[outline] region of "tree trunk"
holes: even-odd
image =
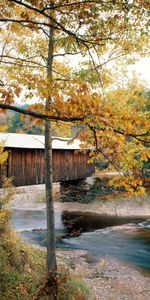
[[[54,205],[53,201],[52,184],[52,145],[51,130],[51,126],[50,122],[46,121],[45,126],[45,176],[46,192],[46,196],[47,216],[47,261],[46,265],[47,269],[47,273],[51,272],[52,273],[57,271],[56,261],[55,246],[55,234],[54,213]]]
[[[52,130],[50,121],[46,120],[45,123],[45,177],[46,195],[47,217],[47,260],[46,264],[47,270],[48,286],[55,290],[56,284],[56,280],[57,266],[56,261],[55,240],[55,231],[54,210],[53,195],[52,188],[52,184],[53,180],[52,177],[53,173],[52,164]],[[50,32],[48,49],[47,64],[47,77],[50,82],[52,82],[52,66],[53,62],[54,40],[54,29],[52,28],[51,27]],[[49,96],[46,102],[46,112],[48,112],[50,108],[51,101],[51,97]]]

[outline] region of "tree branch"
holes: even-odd
[[[91,3],[100,3],[98,1],[88,0],[84,0],[82,1],[78,1],[70,3],[56,5],[55,4],[54,9],[57,9],[65,7],[74,6],[79,5],[79,6],[83,4],[89,3],[93,4]],[[43,11],[52,9],[50,8],[52,7],[48,6],[43,9],[41,10]]]
[[[0,62],[7,65],[11,64],[9,65],[19,66],[17,67],[22,67],[35,68],[35,65],[30,65],[18,63],[9,61],[2,61]],[[42,66],[41,64],[41,67],[38,63],[38,68],[42,68],[45,67],[46,69],[46,66]]]
[[[88,126],[89,128],[93,133],[94,138],[95,142],[95,150],[93,150],[97,153],[101,153],[104,158],[114,167],[119,174],[121,176],[122,176],[121,172],[119,168],[113,161],[109,159],[108,155],[103,151],[103,149],[98,146],[98,141],[97,137],[96,130],[93,126]]]
[[[0,108],[6,110],[6,109],[9,110],[15,111],[19,113],[33,117],[39,119],[43,120],[56,121],[68,122],[83,121],[85,117],[66,117],[56,116],[52,116],[45,114],[38,113],[37,111],[31,111],[17,107],[18,106],[7,105],[9,104],[0,103]]]
[[[54,54],[54,57],[58,57],[68,55],[75,55],[83,53],[80,51],[76,52],[71,52],[73,53],[69,52],[62,53],[58,54],[60,53]]]
[[[102,44],[99,43],[94,40],[87,40],[83,38],[82,38],[81,34],[80,36],[76,34],[77,33],[71,31],[65,27],[54,18],[50,15],[45,13],[42,9],[37,9],[39,8],[30,5],[19,0],[7,0],[16,3],[21,6],[25,7],[30,10],[40,14],[52,21],[52,24],[55,24],[56,26],[55,28],[53,25],[49,24],[46,23],[46,25],[52,28],[56,29],[60,29],[68,35],[73,37],[79,43],[85,44],[89,44],[102,46],[106,45],[104,43]],[[24,22],[28,22],[26,19]],[[3,20],[1,17],[0,21]]]
[[[5,59],[9,59],[24,62],[22,63],[26,63],[36,65],[41,67],[46,68],[46,66],[39,63],[33,60],[27,59],[16,57],[11,56],[7,55],[1,55],[1,62],[6,63],[10,63],[10,64],[13,62],[9,61],[11,62],[7,61],[3,61],[2,59],[4,58]],[[18,64],[14,62],[13,64]],[[25,65],[20,65],[23,66]],[[30,64],[29,66],[31,66]]]
[[[131,137],[144,144],[150,144],[150,141],[144,140],[138,137],[142,135],[131,134],[133,133],[129,134],[131,133],[127,134],[127,137]],[[115,132],[122,135],[126,136],[126,134],[125,133],[114,129],[114,133]]]
[[[71,138],[66,139],[58,137],[53,137],[52,140],[58,140],[62,141],[73,142],[78,136],[83,129],[84,128],[87,126],[85,125],[86,126],[81,126],[83,127],[79,129],[75,135]]]
[[[23,23],[31,24],[35,25],[39,25],[49,27],[47,28],[52,27],[50,24],[43,22],[34,21],[30,20],[16,19],[4,18],[0,18],[0,22],[4,22],[2,23],[9,22],[18,23],[22,25],[23,25]],[[58,27],[53,27],[54,29],[58,29]],[[40,29],[42,28],[37,28]]]

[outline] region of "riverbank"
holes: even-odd
[[[110,257],[102,257],[99,261],[93,262],[90,257],[85,255],[83,259],[79,260],[79,255],[77,255],[76,262],[76,271],[80,273],[84,277],[85,281],[93,290],[96,300],[146,300],[150,299],[150,273],[145,273],[139,269]],[[84,204],[77,202],[70,203],[66,202],[59,204],[62,210],[70,212],[78,212],[95,213],[100,216],[105,215],[109,216],[126,217],[143,217],[150,218],[150,195],[148,191],[144,196],[134,197],[130,197],[125,193],[113,193],[113,195],[97,196],[96,200],[91,203]]]
[[[0,290],[1,300],[33,300],[37,299],[40,300],[44,300],[48,299],[49,291],[47,288],[46,279],[46,252],[42,249],[38,247],[29,245],[22,240],[12,231],[8,227],[6,231],[3,227],[1,230],[0,249],[1,247],[0,256]],[[83,281],[80,275],[75,273],[71,272],[65,261],[58,257],[58,277],[59,277],[57,293],[57,300],[89,300],[93,300],[93,298],[89,298],[90,294],[90,289]],[[70,296],[66,299],[66,295]]]
[[[147,274],[143,273],[137,268],[109,257],[109,256],[102,257],[96,261],[85,251],[79,250],[64,251],[64,250],[57,251],[58,259],[62,260],[67,263],[68,267],[73,271],[70,271],[74,274],[80,275],[90,287],[93,291],[93,299],[90,294],[87,300],[139,300],[148,300],[150,297],[150,278],[148,272]],[[149,194],[141,197],[130,197],[124,193],[114,193],[111,195],[97,195],[96,199],[90,203],[70,202],[59,202],[59,195],[55,204],[55,211],[96,213],[97,215],[118,216],[142,216],[148,219],[150,218],[150,199]],[[44,195],[44,186],[39,187],[29,187],[27,192],[27,188],[19,188],[17,193],[12,201],[11,206],[20,209],[41,210],[45,210]]]
[[[54,206],[57,211],[81,212],[96,213],[100,215],[105,215],[131,217],[141,216],[145,217],[150,218],[150,190],[147,190],[146,194],[141,196],[130,196],[124,192],[114,192],[110,194],[106,195],[97,194],[95,198],[92,202],[84,203],[76,201],[74,202],[71,201],[67,202],[60,202],[60,188],[59,184],[54,184],[53,189],[54,196],[55,200]],[[44,208],[45,202],[45,185],[33,185],[35,186],[18,187],[11,203],[11,207],[13,207],[15,202],[15,207],[23,207],[28,203],[32,203],[32,209],[37,209],[37,204],[39,208]]]
[[[63,258],[72,268],[74,273],[79,274],[84,278],[85,282],[93,291],[93,299],[98,300],[150,300],[150,275],[142,273],[125,263],[125,264],[119,261],[109,257],[103,257],[98,261],[94,262],[92,258],[84,251],[78,251],[68,251],[58,252],[58,256]]]
[[[149,191],[148,193],[142,196],[136,197],[130,197],[126,194],[124,193],[102,196],[97,196],[95,200],[90,203],[86,203],[86,204],[78,202],[71,202],[55,203],[55,207],[58,208],[58,207],[62,210],[68,211],[71,212],[71,211],[78,212],[76,211],[94,213],[101,215],[105,215],[131,217],[141,216],[145,217],[150,218],[150,196]]]

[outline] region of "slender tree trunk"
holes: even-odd
[[[52,162],[52,130],[50,121],[46,120],[45,123],[45,175],[46,195],[47,217],[47,260],[46,264],[47,270],[47,275],[49,286],[53,287],[53,285],[55,289],[56,282],[55,281],[55,277],[57,270],[56,258],[55,243],[55,231],[54,210],[53,195],[52,188],[52,184],[53,180],[52,175],[53,175]],[[50,34],[48,47],[47,66],[47,77],[50,82],[52,82],[52,66],[53,62],[54,40],[54,30],[52,27],[50,30]],[[51,102],[51,96],[49,96],[46,102],[46,111],[49,111],[50,106]]]

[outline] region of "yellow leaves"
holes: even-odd
[[[4,179],[3,182],[4,186],[3,192],[0,196],[0,230],[7,223],[9,216],[8,209],[6,212],[5,208],[11,197],[13,193],[11,188],[10,179]],[[2,165],[6,162],[8,155],[8,154],[5,150],[4,152],[5,141],[5,139],[0,145],[0,168],[2,171]],[[7,128],[6,126],[1,126],[0,124],[0,132],[5,132]]]
[[[5,153],[4,150],[5,140],[1,142],[0,147],[0,165],[4,164],[4,163],[6,160],[8,156],[8,154],[5,150]],[[2,133],[6,132],[7,128],[7,126],[0,125],[0,132]]]
[[[9,87],[8,88],[4,89],[6,88],[0,88],[0,92],[1,102],[6,102],[8,104],[12,103],[14,99],[14,97],[13,88]]]
[[[129,195],[140,196],[138,195],[143,195],[145,193],[145,189],[142,185],[142,180],[140,178],[136,178],[132,175],[126,176],[122,175],[114,177],[111,181],[110,179],[109,184],[111,186],[113,186],[118,189],[123,188],[127,191]]]
[[[12,23],[9,28],[10,29],[12,33],[17,33],[19,29],[17,25],[14,23]]]
[[[139,0],[139,5],[140,3],[141,7],[144,7],[146,9],[150,9],[150,5],[149,0]]]
[[[149,160],[150,158],[150,148],[148,147],[141,147],[139,152],[140,158],[141,161],[145,162]]]
[[[53,121],[52,125],[53,133],[54,131],[55,135],[59,136],[70,137],[72,133],[71,127],[72,129],[72,124],[67,124],[63,122],[59,122],[55,123]]]
[[[22,41],[22,43],[17,43],[17,48],[20,54],[24,54],[26,51],[28,46],[27,45],[27,44]]]
[[[121,1],[114,1],[114,8],[101,4],[99,0],[95,5],[81,1],[80,5],[73,4],[69,1],[64,1],[62,14],[60,7],[58,18],[59,22],[66,28],[73,31],[74,34],[67,35],[67,32],[55,29],[55,40],[54,51],[56,51],[53,62],[53,81],[46,77],[46,72],[49,32],[48,27],[43,25],[37,25],[41,29],[35,33],[30,30],[35,28],[30,23],[30,29],[15,23],[10,23],[9,32],[6,32],[5,40],[8,44],[6,52],[19,57],[21,59],[11,60],[9,67],[3,66],[3,76],[7,78],[7,88],[0,86],[1,101],[12,103],[16,98],[20,96],[21,90],[25,90],[24,100],[30,100],[33,96],[45,104],[45,100],[49,97],[51,98],[51,104],[49,115],[60,117],[75,117],[84,116],[84,120],[82,124],[86,127],[82,135],[83,141],[86,141],[91,147],[97,145],[105,154],[109,161],[116,162],[126,171],[131,171],[133,167],[142,166],[140,160],[145,161],[149,158],[148,150],[139,147],[140,141],[136,144],[133,135],[139,135],[150,131],[149,114],[143,110],[143,105],[146,105],[145,96],[140,94],[141,87],[136,80],[128,84],[127,73],[122,71],[123,84],[119,76],[117,83],[112,70],[102,67],[104,61],[108,59],[108,61],[115,57],[121,56],[120,61],[122,65],[122,58],[121,54],[127,54],[137,51],[141,52],[144,38],[139,38],[140,34],[134,34],[136,20],[140,20],[141,14],[130,10],[132,4],[128,6],[129,11],[124,12]],[[49,23],[49,18],[44,17],[17,4],[9,6],[12,1],[0,0],[3,17],[15,17],[27,20]],[[82,65],[82,70],[78,74],[73,72],[73,65],[76,56],[71,55],[71,62],[69,66],[67,60],[62,56],[60,62],[57,55],[66,51],[70,53],[81,52],[82,57],[85,61]],[[42,9],[46,4],[49,5],[49,1],[35,0],[27,1],[36,8]],[[96,62],[96,69],[98,73],[94,70],[92,62],[86,62],[86,53],[93,55]],[[43,113],[43,108],[38,105],[34,108]],[[80,38],[87,41],[88,48],[84,43],[79,42]],[[77,33],[78,39],[76,40],[73,35]],[[56,5],[61,3],[61,1],[56,1]],[[103,154],[97,153],[98,158]],[[94,132],[98,140],[95,141]],[[139,1],[136,1],[137,6],[139,7]],[[94,43],[100,43],[100,47]],[[93,127],[95,131],[88,129]],[[98,56],[103,57],[100,61]],[[144,26],[141,29],[143,33]],[[17,67],[12,64],[16,63]],[[57,123],[55,127],[59,127]]]
[[[3,17],[4,17],[4,16],[9,18],[10,17],[12,16],[13,12],[14,12],[13,7],[14,6],[12,2],[7,0],[0,0],[0,16]]]
[[[7,221],[9,216],[8,215],[8,211],[7,211],[4,209],[0,209],[0,229],[4,226]]]
[[[29,20],[29,13],[28,15],[27,11],[22,11],[21,16],[21,18],[25,20]]]
[[[7,125],[0,125],[0,132],[2,133],[6,132],[7,128]]]
[[[148,158],[146,153],[142,153],[140,157],[141,160],[143,161],[147,161],[148,159]]]
[[[2,146],[5,146],[3,145],[1,146],[0,144],[0,165],[4,164],[4,163],[6,160],[8,156],[8,154],[5,150],[5,153],[4,150]]]
[[[2,193],[0,199],[0,229],[6,228],[8,221],[10,218],[10,212],[9,212],[7,204],[8,204],[14,194],[14,189],[12,185],[11,180],[7,178],[4,178],[3,181],[3,188]]]

